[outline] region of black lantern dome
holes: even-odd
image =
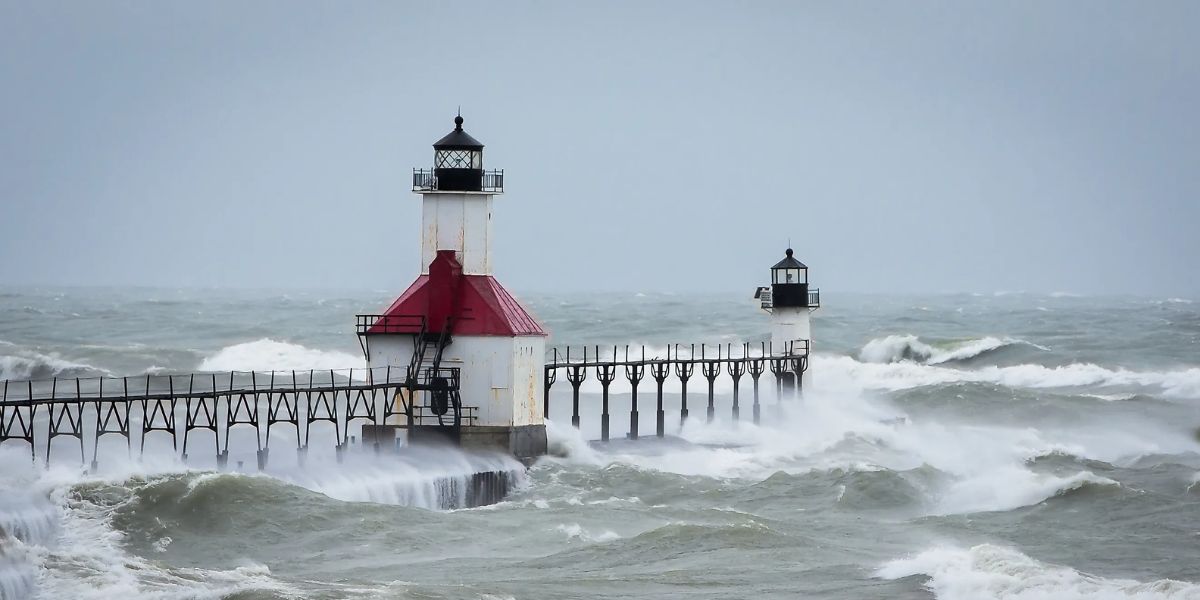
[[[773,284],[780,284],[807,283],[807,266],[793,257],[793,249],[789,248],[785,252],[785,258],[771,267]]]
[[[437,189],[443,191],[481,191],[483,187],[483,167],[482,158],[484,145],[464,131],[462,125],[464,121],[460,114],[454,119],[455,129],[434,144],[434,173],[437,183]]]
[[[788,248],[785,253],[785,258],[771,267],[772,289],[772,303],[774,307],[809,307],[809,294],[807,274],[807,266],[793,257],[793,249]]]

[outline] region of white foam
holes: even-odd
[[[1137,387],[1174,399],[1200,399],[1200,368],[1196,367],[1169,371],[1134,371],[1121,368],[1108,368],[1089,363],[1075,363],[1053,367],[1036,364],[1022,364],[1002,367],[990,366],[973,369],[959,369],[937,365],[925,365],[906,361],[883,364],[857,361],[851,357],[822,355],[817,355],[813,357],[813,371],[821,374],[818,383],[826,376],[854,382],[862,389],[901,390],[924,386],[960,382],[982,382],[1020,388]]]
[[[610,530],[605,530],[598,533],[594,533],[584,528],[576,522],[569,524],[560,524],[556,526],[556,530],[566,535],[569,540],[577,540],[589,542],[604,542],[619,539],[620,535]]]
[[[171,473],[192,473],[186,495],[231,477],[275,478],[341,500],[442,508],[447,491],[457,494],[460,501],[472,474],[482,471],[506,471],[516,487],[523,483],[524,466],[509,456],[498,454],[468,454],[450,447],[405,453],[404,457],[351,452],[341,464],[323,455],[314,455],[306,467],[286,467],[263,474],[199,472],[178,460],[166,447],[155,453],[152,439],[144,462],[108,456],[99,474],[84,472],[78,464],[53,463],[46,469],[28,459],[27,449],[11,445],[0,446],[0,595],[6,599],[36,595],[49,598],[222,598],[248,590],[271,590],[281,595],[299,597],[299,592],[272,577],[267,566],[249,563],[233,569],[215,570],[166,566],[125,552],[121,533],[111,522],[118,505],[98,504],[72,491],[77,485],[98,482],[119,486],[142,486],[149,476]],[[158,552],[167,551],[172,539],[162,536],[151,546]],[[231,442],[231,451],[246,451],[250,449]]]
[[[580,431],[574,427],[561,425],[550,419],[546,419],[545,423],[548,446],[548,455],[542,460],[565,462],[576,464],[599,465],[605,463],[600,455],[593,449]]]
[[[920,575],[929,578],[925,585],[940,600],[978,600],[985,599],[1008,600],[1179,600],[1200,598],[1200,587],[1193,583],[1164,579],[1146,583],[1125,579],[1110,579],[1080,572],[1071,568],[1040,562],[1014,549],[988,544],[965,549],[949,546],[936,546],[913,556],[890,561],[876,572],[877,577],[891,580]]]
[[[907,359],[922,361],[927,360],[935,351],[933,347],[922,342],[915,335],[892,335],[882,338],[871,339],[861,350],[858,358],[864,362],[877,363],[889,363]]]
[[[1049,498],[1090,485],[1098,485],[1119,487],[1119,483],[1111,479],[1095,475],[1089,471],[1081,471],[1072,475],[1062,477],[1043,473],[1036,473],[1015,464],[997,465],[985,471],[955,481],[939,494],[933,512],[940,514],[958,514],[1012,509],[1037,504]]]
[[[338,351],[317,350],[296,344],[264,338],[255,341],[236,344],[224,348],[203,360],[197,368],[202,371],[307,371],[311,369],[325,370],[334,369],[365,368],[365,360],[361,357]]]
[[[0,380],[7,379],[13,380],[50,378],[64,375],[81,376],[103,374],[110,374],[107,370],[85,364],[64,359],[56,353],[44,354],[23,349],[16,354],[0,356]]]
[[[466,500],[462,496],[473,474],[483,472],[505,472],[510,474],[514,487],[523,483],[524,467],[510,455],[497,453],[469,453],[448,447],[433,448],[407,448],[402,455],[378,457],[358,456],[341,463],[331,460],[312,460],[304,467],[271,474],[271,476],[339,500],[408,506],[432,509],[445,508],[450,495],[455,495],[451,507],[461,507]]]
[[[892,335],[870,340],[860,351],[859,357],[861,361],[873,363],[890,363],[902,361],[912,361],[927,364],[940,364],[953,361],[970,359],[990,351],[1008,346],[1025,345],[1045,351],[1049,349],[1027,341],[1009,337],[999,338],[990,336],[961,342],[947,347],[936,347],[922,341],[915,335]]]
[[[3,529],[16,538],[0,538],[0,545],[6,546],[5,558],[16,562],[6,566],[0,580],[0,591],[5,597],[19,598],[34,594],[40,597],[92,599],[113,598],[162,598],[166,597],[219,598],[249,589],[268,589],[283,592],[293,591],[272,578],[266,566],[251,565],[229,570],[215,570],[180,568],[168,569],[124,551],[122,544],[122,535],[110,525],[116,506],[97,505],[70,491],[76,483],[108,480],[82,474],[79,468],[53,464],[47,469],[33,465],[22,451],[0,447],[4,468],[0,496],[6,517]],[[112,481],[119,483],[132,471],[151,472],[130,463],[118,469],[126,473]]]
[[[720,418],[708,425],[703,417],[689,419],[682,428],[670,427],[667,434],[683,439],[590,447],[575,428],[550,425],[547,432],[552,445],[571,462],[603,466],[617,464],[683,475],[763,480],[781,471],[796,474],[829,470],[872,471],[883,469],[901,472],[930,466],[943,476],[921,486],[925,501],[914,509],[927,514],[953,514],[1005,510],[1032,505],[1085,486],[1117,486],[1116,482],[1087,471],[1046,473],[1030,460],[1057,453],[1118,464],[1151,454],[1196,451],[1198,444],[1187,431],[1176,431],[1150,421],[1126,421],[1118,431],[1091,421],[1052,425],[1011,426],[936,419],[932,417],[913,418],[870,389],[903,389],[927,383],[997,379],[997,371],[967,371],[907,362],[886,364],[861,363],[849,357],[818,356],[813,368],[817,377],[801,402],[765,403],[762,426],[743,421],[735,424]]]

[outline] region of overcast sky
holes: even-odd
[[[449,131],[459,104],[469,133],[486,144],[485,167],[506,169],[506,194],[497,198],[494,223],[496,276],[517,290],[752,290],[790,241],[822,290],[933,292],[1014,290],[1200,296],[1200,3],[1005,2],[1001,3],[599,2],[41,2],[0,0],[0,283],[403,289],[418,272],[420,200],[410,192],[412,167],[430,167],[433,142]]]

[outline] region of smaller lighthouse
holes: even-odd
[[[787,248],[783,259],[770,268],[771,276],[771,287],[758,287],[754,297],[760,301],[761,308],[770,314],[771,355],[807,354],[811,351],[812,343],[810,316],[820,305],[819,290],[809,286],[807,266],[795,258],[793,249]],[[798,378],[791,373],[785,373],[782,382],[785,388],[797,387],[802,391],[808,378],[807,369],[801,371]]]

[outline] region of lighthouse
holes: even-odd
[[[373,378],[382,371],[403,374],[408,383],[395,399],[393,437],[401,426],[408,430],[408,443],[445,439],[465,447],[501,448],[526,461],[546,452],[546,433],[541,399],[546,332],[540,322],[493,276],[492,239],[492,215],[494,198],[503,193],[504,172],[483,170],[483,145],[464,130],[461,114],[454,119],[454,129],[434,144],[433,169],[413,169],[413,192],[421,198],[421,274],[381,315],[359,315],[358,331]]]
[[[772,356],[796,355],[803,354],[805,368],[812,343],[810,316],[820,305],[819,290],[809,286],[807,265],[795,258],[792,248],[787,248],[783,259],[770,268],[771,286],[757,288],[754,298],[760,302],[760,307],[770,315],[771,352]],[[807,369],[803,368],[794,373],[783,373],[782,382],[784,387],[803,389],[808,378]]]

